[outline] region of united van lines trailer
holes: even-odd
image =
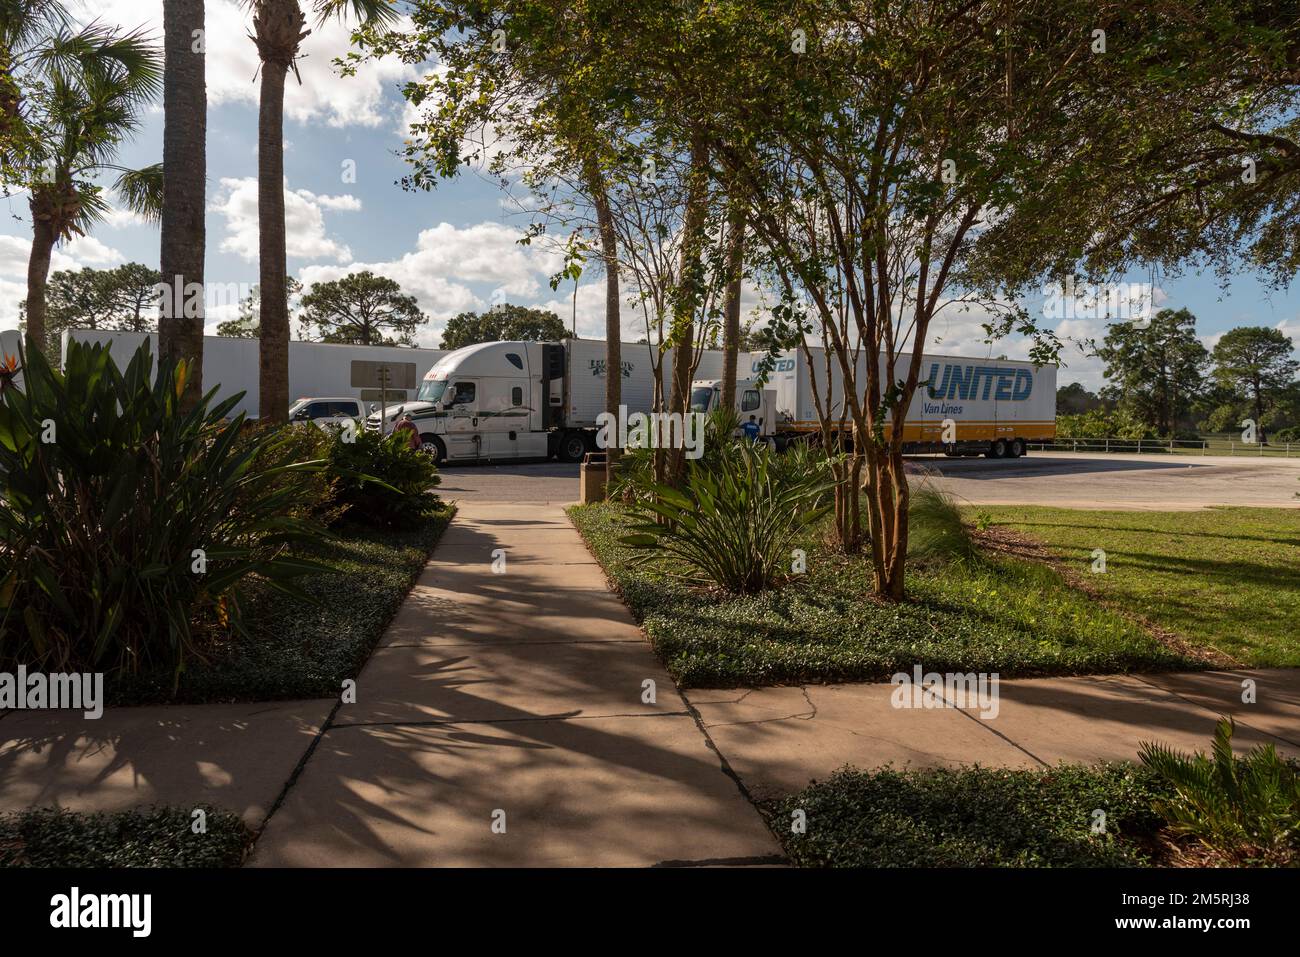
[[[919,380],[904,423],[905,452],[943,452],[949,455],[986,455],[994,458],[1023,456],[1029,442],[1051,441],[1056,435],[1056,366],[1038,366],[1026,361],[934,355],[924,355]],[[843,379],[836,356],[831,355],[829,380],[824,349],[811,349],[813,370],[800,350],[780,355],[767,378],[776,395],[779,442],[787,442],[819,432],[820,424],[814,390],[825,408],[830,398],[831,418],[837,421],[844,411]],[[858,388],[865,387],[865,358],[860,356],[857,365]],[[756,376],[762,369],[764,354],[753,353],[750,362]],[[952,431],[945,436],[945,426],[951,421]]]
[[[354,396],[369,404],[381,401],[381,383],[385,383],[388,404],[413,400],[424,375],[447,351],[399,347],[346,345],[289,341],[289,395],[291,403],[298,398],[320,396]],[[243,397],[233,411],[259,416],[259,365],[258,340],[204,335],[203,374],[204,392],[218,385],[218,401],[243,391]],[[68,341],[107,344],[116,363],[123,368],[147,336],[154,356],[158,354],[157,334],[133,332],[111,332],[77,329],[63,332],[62,353],[66,355]]]
[[[560,342],[490,342],[468,346],[445,355],[425,376],[416,400],[389,407],[389,418],[381,423],[379,413],[371,413],[366,428],[390,432],[399,418],[409,413],[419,429],[423,448],[440,461],[556,457],[573,462],[596,448],[597,418],[605,410],[606,346],[603,340],[571,339]],[[654,383],[652,345],[621,343],[621,403],[629,414],[653,411]],[[720,375],[723,353],[712,349],[699,355],[696,375]],[[670,395],[674,354],[670,350],[662,362],[662,396]]]

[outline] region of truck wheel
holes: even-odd
[[[1008,454],[1010,458],[1017,459],[1025,454],[1026,450],[1024,440],[1015,437],[1011,442],[1008,448]]]
[[[561,439],[558,452],[559,460],[565,462],[578,462],[582,460],[586,452],[586,440],[581,432],[572,431],[565,434]]]
[[[428,454],[432,459],[435,466],[441,467],[444,463],[446,459],[446,451],[442,442],[436,435],[430,434],[421,435],[421,450]]]
[[[998,439],[991,443],[985,455],[990,458],[1001,459],[1006,457],[1007,453],[1007,442],[1003,439]]]

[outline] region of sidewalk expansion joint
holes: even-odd
[[[300,758],[268,811],[255,831],[253,845],[246,860],[255,852],[256,843],[264,832],[272,817],[285,801],[290,790],[297,781],[324,736],[332,726],[334,717],[342,706],[342,699],[335,700],[334,705]]]
[[[1018,750],[1045,768],[1049,766],[1048,762],[1039,757],[1001,732],[992,727],[990,723],[974,715],[964,708],[960,707],[954,702],[948,700],[946,696],[940,695],[947,704],[964,716]]]

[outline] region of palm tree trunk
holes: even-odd
[[[47,220],[34,217],[33,241],[28,264],[26,314],[26,350],[44,352],[46,344],[46,287],[56,235],[54,226]]]
[[[165,56],[164,62],[163,207],[161,227],[160,269],[165,283],[174,284],[172,302],[185,302],[188,288],[203,288],[205,260],[206,106],[205,57],[201,44],[196,52],[194,31],[204,30],[204,0],[165,0],[163,9]],[[197,316],[186,316],[187,310],[164,310],[159,322],[159,357],[186,361],[190,365],[181,407],[190,409],[202,395],[204,304],[200,296]]]
[[[262,67],[259,120],[258,189],[260,275],[259,415],[262,420],[277,423],[287,422],[288,402],[288,350],[289,330],[283,170],[283,102],[287,65],[264,60]]]

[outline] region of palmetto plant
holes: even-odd
[[[645,560],[666,556],[679,577],[735,593],[752,594],[782,583],[791,567],[791,548],[800,532],[823,517],[829,508],[817,504],[831,487],[823,476],[812,474],[779,479],[773,466],[773,454],[766,448],[740,442],[713,467],[690,467],[679,489],[645,478],[642,490],[646,494],[630,506],[639,517],[632,534],[621,539],[624,544],[647,550]]]
[[[272,433],[237,443],[244,416],[226,419],[242,393],[212,405],[212,392],[189,410],[181,406],[186,364],[163,360],[155,377],[148,341],[120,371],[105,348],[70,342],[63,373],[38,352],[26,355],[24,388],[6,390],[0,403],[0,664],[20,663],[49,670],[180,670],[240,624],[239,585],[248,575],[259,574],[273,587],[304,598],[293,579],[328,567],[290,555],[290,544],[319,539],[324,531],[289,514],[300,490],[283,476],[321,469],[321,462],[293,462],[274,468],[259,468],[258,452],[281,438]]]
[[[1236,726],[1229,716],[1217,722],[1211,754],[1186,755],[1155,743],[1143,743],[1139,759],[1162,776],[1173,788],[1176,796],[1156,806],[1176,833],[1189,835],[1208,848],[1231,859],[1282,863],[1300,853],[1300,777],[1294,767],[1278,755],[1272,744],[1256,745],[1243,758],[1234,756],[1230,742]]]
[[[161,165],[129,170],[112,162],[121,143],[137,128],[142,107],[161,89],[162,69],[160,53],[141,32],[124,32],[99,24],[74,26],[59,0],[0,0],[0,114],[0,173],[5,187],[27,190],[33,226],[33,240],[28,269],[27,310],[27,348],[40,350],[45,340],[45,285],[55,244],[83,234],[109,210],[98,178],[115,174],[114,189],[128,209],[156,219],[161,209],[162,175]]]
[[[259,350],[260,362],[259,389],[261,416],[276,422],[286,421],[288,408],[288,343],[290,332],[287,298],[287,262],[285,226],[283,155],[283,104],[287,71],[295,69],[301,42],[310,34],[300,0],[243,0],[253,13],[253,39],[261,61],[258,149],[259,272],[262,295],[260,310]],[[391,0],[312,0],[308,6],[320,23],[350,14],[361,25],[389,22],[398,16]]]

